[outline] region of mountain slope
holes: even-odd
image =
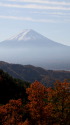
[[[31,83],[35,81],[35,80],[39,81],[45,85],[48,86],[53,86],[53,84],[56,80],[60,80],[63,81],[65,79],[70,79],[70,72],[68,71],[60,71],[46,70],[40,67],[36,67],[29,65],[23,65],[15,64],[11,64],[4,62],[0,61],[0,69],[5,70],[3,71],[7,72],[12,76],[16,78],[17,78],[27,81],[31,82]]]
[[[32,47],[32,44],[34,48],[36,46],[37,48],[38,44],[41,48],[41,44],[43,48],[43,46],[46,47],[44,46],[49,47],[56,47],[54,46],[58,47],[57,46],[61,47],[65,47],[65,45],[60,44],[53,41],[49,39],[38,33],[31,29],[32,30],[27,30],[29,29],[25,30],[22,32],[18,34],[17,35],[10,38],[5,41],[1,42],[0,45],[0,46],[4,46],[9,47],[7,46],[12,47],[13,45],[17,47],[17,46],[22,47],[27,46],[25,47],[29,47],[30,44]]]
[[[4,104],[8,103],[8,101],[12,99],[16,99],[16,100],[20,98],[22,98],[22,99],[24,102],[25,104],[25,99],[27,99],[26,88],[30,86],[30,83],[20,80],[12,78],[9,74],[6,73],[1,70],[0,71],[0,104]],[[2,62],[0,62],[1,65],[6,65],[6,63]],[[0,117],[1,119],[1,114]]]
[[[36,32],[33,30],[24,30],[24,31],[15,36],[0,43],[0,60],[7,61],[5,62],[17,63],[25,65],[31,64],[30,65],[40,66],[44,68],[51,69],[64,69],[69,70],[70,65],[69,61],[70,63],[70,57],[69,52],[70,54],[70,47],[68,46],[63,45],[53,41]]]

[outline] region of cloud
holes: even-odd
[[[0,15],[0,18],[7,19],[19,20],[23,20],[32,21],[32,18],[28,17],[23,17],[11,16],[6,16]]]
[[[41,14],[49,15],[62,16],[69,16],[70,14],[70,13],[60,12],[52,12],[40,11],[32,11],[29,13]]]
[[[70,5],[70,2],[65,2],[55,1],[43,0],[9,0],[7,1],[18,2],[22,2],[29,3],[27,2],[32,3],[47,4],[50,4],[55,5],[53,4],[58,5]]]
[[[19,4],[8,4],[0,2],[0,6],[3,7],[10,7],[15,8],[19,8],[23,9],[21,8],[28,9],[36,9],[40,10],[38,9],[45,10],[68,10],[66,11],[70,10],[70,7],[56,6],[49,6],[45,5],[31,4],[27,4],[23,5]]]
[[[55,23],[55,20],[49,19],[51,20],[47,19],[34,19],[30,17],[22,17],[12,16],[8,16],[0,15],[0,18],[3,19],[7,19],[18,20],[25,21],[38,22],[42,22],[47,23],[47,22],[51,23]]]
[[[35,22],[39,23],[37,22],[42,23],[57,23],[63,22],[67,23],[65,22],[70,22],[70,19],[63,19],[63,21],[56,20],[52,19],[36,19],[29,17],[22,17],[14,16],[10,16],[0,15],[0,19],[7,19],[16,20],[20,21],[18,20],[23,21],[29,21],[37,23]]]

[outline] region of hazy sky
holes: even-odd
[[[24,30],[25,29],[32,29],[38,32],[54,41],[68,45],[70,45],[70,0],[0,0],[0,41],[2,41]]]

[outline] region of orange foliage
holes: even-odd
[[[70,125],[70,94],[70,83],[64,82],[63,83],[58,81],[56,82],[53,89],[51,88],[46,88],[44,85],[37,81],[36,81],[29,86],[31,87],[26,89],[26,93],[28,94],[28,98],[29,102],[26,104],[25,109],[25,111],[22,105],[21,99],[15,100],[10,100],[8,104],[1,106],[0,107],[0,121],[1,125]],[[24,122],[23,118],[23,112],[25,112],[27,116],[26,117]]]
[[[21,122],[17,125],[30,125],[28,120],[25,120],[25,122]]]
[[[48,98],[49,102],[53,105],[53,111],[52,115],[54,119],[55,117],[55,122],[56,120],[58,124],[61,125],[69,125],[70,124],[70,120],[67,119],[69,119],[70,111],[70,83],[67,83],[65,80],[63,83],[59,81],[56,81],[54,88],[55,89],[50,89],[52,90],[48,91]]]
[[[21,120],[22,118],[21,111],[22,113],[21,108],[22,103],[20,99],[17,100],[10,100],[8,104],[1,106],[0,107],[0,121],[2,124],[3,125],[17,125]]]
[[[31,84],[30,88],[27,88],[26,93],[27,91],[29,101],[30,101],[27,105],[27,107],[32,119],[36,120],[38,122],[35,124],[39,124],[37,125],[41,124],[41,125],[45,123],[47,125],[48,116],[51,117],[52,105],[48,104],[47,89],[44,85],[37,81],[36,81],[32,84]]]

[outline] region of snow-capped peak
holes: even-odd
[[[32,40],[41,39],[43,36],[31,29],[27,29],[23,31],[17,35],[13,37],[12,37],[9,39],[7,40],[16,40],[20,41],[25,40],[23,41]]]

